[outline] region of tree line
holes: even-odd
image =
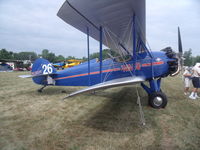
[[[65,60],[74,59],[79,59],[85,61],[89,60],[85,57],[79,58],[77,58],[73,56],[64,57],[63,55],[58,55],[58,56],[46,49],[42,50],[42,53],[40,54],[38,54],[34,52],[20,52],[18,53],[6,50],[7,49],[1,49],[0,52],[0,59],[18,60],[29,60],[33,61],[36,59],[41,57],[48,60],[53,63],[58,62],[67,61]],[[200,56],[193,56],[192,53],[192,49],[188,49],[190,50],[185,51],[183,55],[184,59],[184,65],[187,66],[192,66],[197,63],[195,62],[200,62]],[[104,49],[102,53],[103,59],[109,58],[108,54],[109,52],[112,56],[116,56],[116,53],[113,51],[108,49]],[[90,60],[95,58],[99,58],[99,52],[94,53],[90,54]]]
[[[18,53],[11,51],[9,51],[5,49],[1,49],[0,52],[0,59],[18,60],[28,60],[33,61],[37,59],[38,58],[43,58],[48,60],[53,63],[65,61],[72,59],[77,59],[81,60],[86,61],[89,59],[85,57],[79,58],[72,56],[65,57],[62,55],[55,55],[55,53],[51,52],[47,49],[42,50],[42,53],[40,54],[35,53],[37,52],[18,52]],[[90,60],[95,58],[99,58],[99,53],[98,52],[90,54]],[[102,53],[104,59],[108,58],[108,56],[107,54],[109,50],[108,49],[104,49]]]
[[[28,60],[33,61],[37,59],[38,58],[43,58],[49,60],[51,62],[56,63],[54,62],[59,62],[64,61],[70,59],[79,59],[73,56],[64,57],[63,55],[58,55],[58,56],[46,49],[42,50],[42,53],[40,54],[35,53],[37,52],[18,52],[18,53],[11,51],[9,51],[5,49],[1,49],[0,52],[0,59],[18,60]]]
[[[192,55],[192,49],[187,50],[189,51],[185,51],[183,55],[184,59],[184,65],[187,66],[193,66],[198,62],[200,62],[200,56],[199,55],[195,56]]]

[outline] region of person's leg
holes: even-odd
[[[191,99],[196,99],[196,94],[195,94],[197,91],[198,85],[197,78],[194,77],[192,80],[192,82],[194,87],[192,92],[189,97]]]
[[[198,83],[198,87],[195,92],[195,96],[196,98],[200,98],[197,93],[198,93],[198,88],[200,88],[200,78],[198,78],[197,83]]]
[[[197,88],[193,88],[193,90],[189,97],[190,98],[192,99],[196,99],[196,94]]]
[[[195,97],[197,98],[200,98],[197,93],[198,93],[198,87],[195,93]]]
[[[184,92],[187,93],[189,92],[189,87],[185,87],[185,88]]]
[[[186,78],[184,80],[184,86],[185,86],[184,90],[184,94],[187,95],[189,94],[189,92],[190,80]]]

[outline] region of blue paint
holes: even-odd
[[[64,62],[60,62],[58,63],[54,63],[53,66],[57,67],[61,67],[65,65],[65,63]]]
[[[49,61],[42,58],[38,58],[40,59],[37,59],[34,63],[32,67],[32,75],[37,75],[50,74],[50,76],[54,76],[52,75],[55,74],[57,71],[51,64]],[[37,84],[46,85],[47,83],[46,78],[47,80],[47,76],[41,76],[37,77],[34,77],[32,78],[35,83]]]
[[[69,86],[88,86],[88,77],[87,73],[88,63],[85,63],[80,65],[72,67],[62,71],[56,72],[58,73],[54,75],[54,79],[56,79],[56,85]],[[146,57],[146,59],[138,60],[137,63],[139,63],[141,68],[140,67],[140,70],[135,69],[137,70],[131,73],[136,76],[141,76],[145,77],[146,80],[149,80],[153,78],[156,78],[168,73],[168,65],[167,63],[168,59],[163,52],[156,53],[154,55],[158,57],[162,57],[162,60],[163,64],[157,65],[155,65],[156,71],[154,72],[155,76],[153,77],[151,73],[151,66],[142,66],[142,65],[151,63],[151,61],[150,57]],[[131,76],[130,72],[128,71],[124,71],[123,68],[123,63],[116,62],[111,59],[107,59],[102,62],[102,77],[106,77],[105,76],[109,71],[110,69],[114,69],[118,68],[120,70],[111,71],[110,75],[106,81],[119,78]],[[92,64],[91,62],[91,75],[90,73],[91,79],[91,85],[93,85],[102,82],[99,78],[100,72],[100,62],[93,62],[95,61],[94,59]],[[128,62],[127,61],[127,65],[132,65],[134,69],[137,66],[134,66],[134,61],[132,60]],[[155,59],[153,62],[156,63]],[[103,72],[107,70],[108,72]],[[63,78],[64,79],[59,79],[59,78]]]
[[[117,62],[111,59],[107,59],[102,61],[102,72],[101,74],[100,62],[96,59],[90,60],[90,62],[85,62],[79,65],[60,71],[56,71],[53,67],[53,72],[48,76],[52,77],[55,81],[55,86],[89,86],[101,83],[102,80],[99,77],[105,78],[108,72],[109,74],[105,81],[126,77],[132,76],[132,75],[136,76],[140,76],[144,77],[146,81],[149,81],[149,87],[142,83],[140,84],[149,95],[155,92],[160,90],[161,79],[159,78],[169,75],[169,66],[167,62],[173,60],[166,56],[165,52],[152,52],[154,57],[155,58],[151,58],[148,54],[143,59],[139,59],[140,55],[136,55],[136,60],[132,59],[127,62],[127,66],[122,62]],[[41,67],[45,64],[46,65],[50,64],[48,61],[40,58],[41,59],[36,60],[31,71],[36,74],[41,74],[44,72],[44,68]],[[40,76],[38,77],[34,77],[33,80],[36,84],[47,85],[47,76]],[[88,63],[90,64],[90,75],[88,72]],[[154,69],[152,74],[152,67],[151,63],[153,63]],[[128,70],[133,69],[132,70],[131,74]],[[129,66],[129,69],[126,67]],[[159,57],[159,62],[158,60]]]
[[[149,85],[150,87],[147,86],[143,83],[141,83],[141,85],[143,88],[149,95],[153,93],[158,92],[162,89],[160,89],[161,82],[161,78],[157,79],[155,79],[149,80]]]
[[[56,70],[50,63],[50,62],[44,59],[37,59],[34,64],[32,69],[32,73],[38,75],[38,74],[43,76],[33,77],[33,81],[38,84],[47,85],[47,75],[43,75],[45,71],[44,65],[50,66],[50,74],[48,71],[48,76],[52,77],[55,82],[55,86],[91,86],[102,82],[102,79],[106,79],[103,81],[109,81],[115,79],[126,77],[135,76],[139,76],[143,77],[147,81],[149,81],[149,87],[142,83],[141,85],[145,90],[148,94],[152,94],[153,92],[160,91],[161,77],[165,77],[169,75],[169,68],[168,61],[174,60],[167,57],[165,53],[161,51],[159,52],[154,52],[150,53],[146,47],[143,41],[138,36],[138,44],[136,47],[136,38],[135,19],[133,16],[133,55],[132,59],[126,62],[127,66],[122,62],[116,62],[116,60],[110,59],[102,60],[102,54],[103,30],[100,26],[100,47],[100,51],[99,62],[97,59],[89,60],[89,53],[90,49],[89,44],[89,28],[87,28],[87,41],[88,57],[88,61],[76,66],[60,71],[56,72]],[[144,47],[145,51],[141,53],[137,50]],[[106,75],[109,74],[109,76]]]

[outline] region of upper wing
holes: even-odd
[[[90,36],[99,41],[99,29],[102,25],[104,33],[103,44],[116,51],[119,52],[119,44],[122,44],[132,55],[131,51],[133,43],[132,32],[132,22],[134,13],[139,26],[137,30],[141,36],[145,39],[145,29],[146,23],[145,18],[145,0],[67,0],[60,9],[57,15],[66,22],[79,30],[87,34],[87,27],[89,30]]]
[[[103,89],[111,87],[121,86],[124,85],[128,85],[130,84],[143,82],[146,80],[142,77],[126,77],[124,78],[116,79],[105,82],[91,86],[87,88],[82,89],[78,91],[74,92],[70,94],[66,97],[64,99],[69,97],[77,95],[83,93],[96,90]]]

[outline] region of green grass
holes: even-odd
[[[96,94],[85,94],[67,99],[64,101],[60,100],[67,94],[61,92],[64,90],[69,93],[82,87],[49,87],[45,89],[43,93],[36,93],[39,86],[32,83],[31,79],[23,79],[17,77],[27,72],[13,72],[11,73],[0,73],[0,149],[17,150],[35,149],[40,150],[58,150],[62,149],[69,150],[109,150],[156,149],[199,149],[200,145],[200,100],[194,101],[190,100],[183,95],[183,85],[180,77],[164,79],[162,83],[162,89],[168,97],[169,101],[166,108],[158,110],[152,108],[147,105],[147,95],[140,87],[139,89],[146,121],[146,126],[140,126],[139,108],[136,102],[137,97],[134,86],[120,87],[97,92]]]

